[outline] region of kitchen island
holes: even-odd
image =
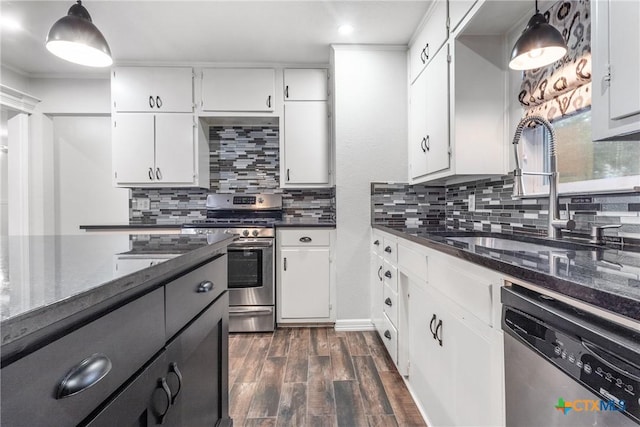
[[[229,424],[227,375],[228,305],[226,247],[234,238],[221,232],[205,236],[101,234],[97,235],[17,237],[3,238],[0,242],[2,357],[2,415],[7,425],[131,425],[189,425],[193,416]],[[34,412],[30,402],[38,401],[39,410]]]

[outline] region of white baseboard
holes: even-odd
[[[336,320],[335,325],[335,331],[364,331],[375,330],[375,327],[370,319],[344,319],[342,320]]]

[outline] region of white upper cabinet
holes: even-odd
[[[112,97],[114,112],[193,112],[193,72],[191,67],[116,67],[112,73]]]
[[[308,101],[306,102],[286,102],[284,108],[285,119],[284,126],[284,136],[283,140],[284,148],[281,152],[282,171],[281,184],[285,186],[327,186],[331,183],[329,178],[330,158],[330,141],[328,104],[323,101]]]
[[[203,111],[217,112],[221,111],[230,112],[274,112],[275,96],[275,70],[268,68],[207,68],[202,71],[202,97],[201,106]]]
[[[447,21],[447,2],[443,0],[436,0],[430,10],[421,30],[410,47],[409,51],[410,81],[413,82],[424,68],[428,62],[432,59],[440,48],[445,42],[448,36]]]
[[[205,138],[196,138],[194,114],[157,114],[119,113],[114,116],[112,139],[114,182],[116,186],[125,187],[209,187],[208,152],[208,145]]]
[[[449,29],[451,33],[456,30],[458,26],[476,2],[478,0],[448,0],[449,16]]]
[[[594,140],[610,139],[640,132],[640,70],[640,28],[637,23],[640,13],[640,2],[620,0],[591,1],[592,19],[592,90],[592,131]]]
[[[328,74],[326,69],[284,69],[284,101],[326,101],[328,97],[327,82]]]
[[[420,179],[428,174],[426,141],[427,129],[427,95],[428,91],[426,73],[422,73],[418,78],[410,87],[410,104],[409,108],[410,120],[408,149],[409,159],[409,175],[412,180]]]

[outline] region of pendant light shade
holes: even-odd
[[[80,0],[68,10],[68,15],[58,20],[51,28],[46,40],[46,48],[55,55],[68,61],[82,65],[94,67],[108,67],[113,63],[109,46],[102,34],[93,23],[87,10],[82,5]]]
[[[548,23],[544,17],[537,9],[537,1],[536,4],[536,13],[529,21],[524,31],[513,47],[509,68],[516,70],[526,70],[539,68],[552,63],[562,58],[567,53],[567,45],[561,33],[553,26]]]

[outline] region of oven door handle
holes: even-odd
[[[251,309],[239,308],[229,307],[229,316],[250,316],[260,314],[273,314],[273,308],[267,308]]]
[[[239,251],[252,250],[265,250],[270,248],[274,245],[270,244],[267,246],[248,246],[234,245],[230,245],[228,248],[231,250]]]

